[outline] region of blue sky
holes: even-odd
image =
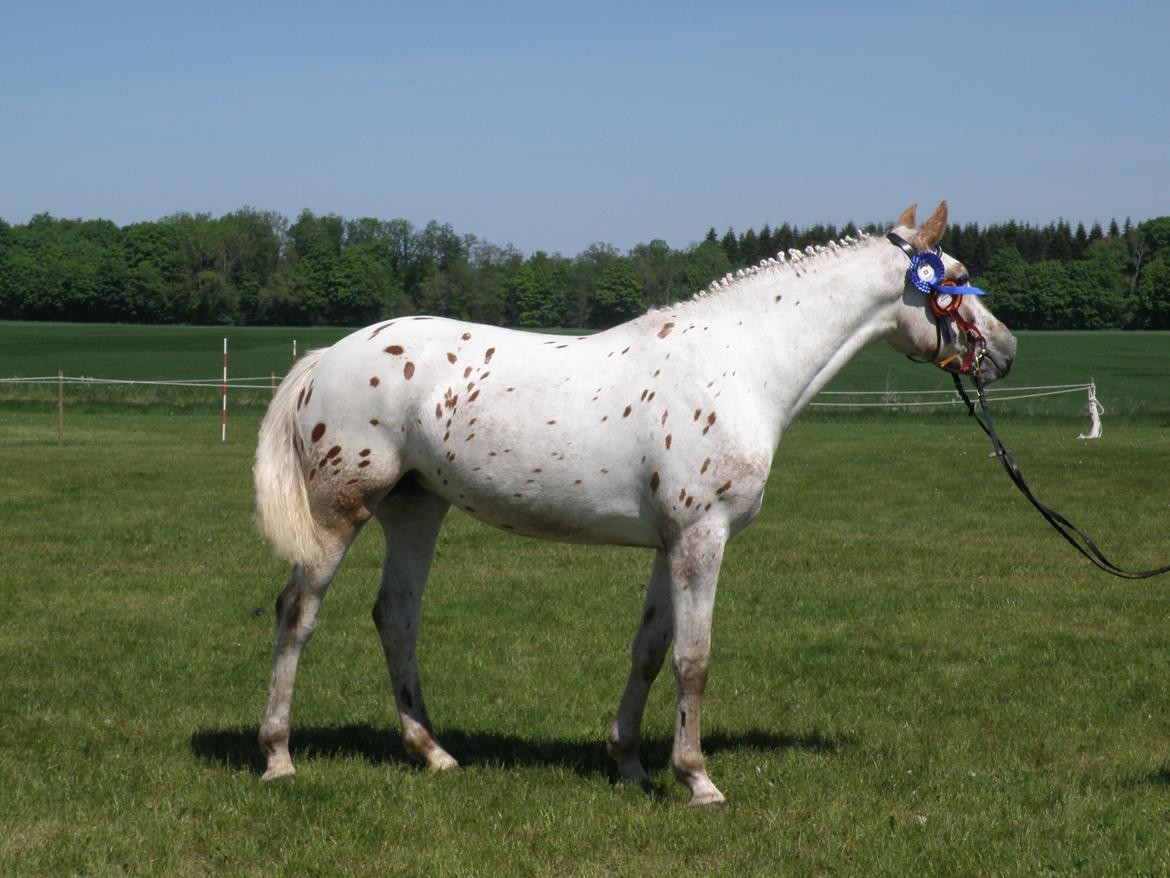
[[[1170,2],[862,3],[463,3],[73,3],[1,1],[0,22],[0,217],[17,224],[40,212],[129,223],[181,211],[220,214],[247,205],[294,217],[305,207],[319,213],[443,222],[498,244],[575,254],[597,240],[627,248],[656,237],[682,247],[715,228],[893,219],[911,200],[928,209],[945,197],[957,222],[1142,219],[1170,212]]]

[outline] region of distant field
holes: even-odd
[[[1166,816],[1170,809],[1170,582],[1120,583],[1094,571],[1042,523],[988,458],[985,438],[961,415],[811,413],[783,439],[759,520],[728,547],[717,601],[704,735],[711,775],[731,801],[728,816],[689,812],[668,767],[674,686],[667,668],[649,699],[644,752],[654,791],[618,789],[601,740],[619,697],[651,557],[637,550],[564,546],[507,536],[453,511],[444,530],[424,609],[419,659],[437,732],[465,769],[455,776],[431,776],[405,759],[371,613],[380,561],[380,537],[364,533],[332,586],[302,666],[292,720],[297,779],[263,786],[256,734],[267,687],[275,597],[287,573],[252,528],[250,466],[264,393],[235,414],[226,444],[219,441],[217,398],[81,398],[98,387],[71,389],[65,448],[57,448],[53,391],[0,402],[0,875],[630,875],[707,874],[993,875],[1170,874]],[[1040,496],[1089,531],[1118,562],[1147,567],[1170,558],[1170,334],[1024,334],[1012,383],[1070,383],[1096,377],[1107,412],[1103,440],[1072,439],[1087,423],[1082,396],[1056,411],[1004,404],[1000,427]],[[216,377],[223,329],[0,324],[0,376],[67,373],[139,378]],[[286,368],[291,336],[305,348],[337,339],[345,330],[230,330],[234,373],[260,375]],[[949,387],[946,377],[875,347],[844,372],[836,387]]]
[[[350,332],[352,328],[160,327],[146,326],[0,322],[0,377],[52,375],[63,369],[66,375],[132,379],[218,378],[222,367],[222,338],[229,339],[230,375],[242,377],[282,376],[289,366],[293,339],[301,353],[315,347],[328,346]],[[1002,387],[1081,383],[1095,379],[1109,416],[1170,416],[1170,332],[1021,332],[1017,363]],[[828,390],[913,390],[950,388],[950,380],[940,372],[908,361],[880,343],[866,350],[834,380]],[[219,401],[215,392],[192,395],[176,391],[124,392],[83,388],[69,391],[80,400],[164,401],[202,399],[215,406]],[[1011,411],[1075,415],[1084,413],[1084,398],[1080,395],[1016,404]],[[55,398],[55,390],[19,391],[0,385],[0,398]],[[265,393],[240,393],[237,404],[265,404]]]

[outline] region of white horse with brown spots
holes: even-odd
[[[458,766],[435,737],[425,706],[415,654],[421,599],[442,521],[451,504],[505,531],[548,539],[645,547],[655,553],[643,614],[633,642],[631,671],[607,740],[623,780],[646,782],[638,752],[643,707],[671,640],[678,701],[671,763],[674,775],[691,790],[691,804],[723,807],[725,799],[706,773],[700,742],[700,706],[707,679],[712,610],[724,546],[757,515],[776,447],[786,428],[834,374],[861,348],[881,338],[905,353],[942,362],[947,350],[924,297],[907,282],[907,256],[884,239],[862,238],[769,261],[717,283],[697,297],[589,337],[557,337],[428,317],[401,318],[355,332],[332,347],[306,356],[285,378],[262,424],[255,467],[258,524],[281,555],[296,564],[277,602],[275,656],[260,740],[267,756],[266,780],[295,773],[289,754],[290,706],[298,658],[313,630],[323,595],[352,540],[370,517],[378,519],[387,540],[381,584],[374,610],[407,750],[435,770]],[[1016,340],[976,299],[966,295],[962,313],[987,341],[980,372],[987,382],[1007,373]],[[935,246],[946,228],[945,202],[919,230],[909,208],[894,229],[921,251]],[[961,264],[943,255],[948,277],[966,277]]]

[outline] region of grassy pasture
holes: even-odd
[[[644,758],[656,784],[653,793],[617,788],[601,741],[622,686],[650,559],[646,552],[542,543],[511,537],[452,511],[425,600],[420,662],[437,731],[465,771],[433,777],[405,760],[370,611],[379,570],[380,539],[364,534],[333,584],[302,666],[292,722],[296,780],[263,786],[255,735],[267,686],[273,602],[286,574],[250,526],[250,464],[263,394],[234,414],[228,443],[219,443],[218,397],[112,397],[72,388],[65,448],[57,448],[52,390],[0,400],[0,820],[0,874],[493,874],[658,875],[689,868],[716,874],[1163,874],[1170,870],[1169,582],[1123,583],[1096,573],[1049,530],[986,457],[985,440],[961,415],[810,413],[783,440],[759,520],[729,547],[721,579],[704,727],[709,770],[732,804],[728,816],[689,812],[668,768],[674,684],[665,670],[646,711]],[[1119,562],[1146,567],[1170,558],[1170,340],[1167,335],[1025,335],[1013,383],[1066,383],[1096,377],[1108,412],[1102,441],[1072,440],[1087,424],[1083,400],[1005,404],[998,424],[1042,499],[1074,518]],[[66,373],[148,378],[215,376],[221,330],[0,325],[0,376]],[[837,387],[947,387],[941,376],[874,348],[838,379]],[[231,330],[234,372],[261,375],[286,365],[290,330]],[[342,332],[295,330],[304,350]]]

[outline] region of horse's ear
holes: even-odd
[[[913,229],[916,227],[916,202],[905,209],[895,224],[895,227],[903,227]]]
[[[933,214],[923,224],[916,236],[916,243],[923,250],[930,249],[936,246],[942,238],[946,230],[948,213],[947,202],[943,200]]]

